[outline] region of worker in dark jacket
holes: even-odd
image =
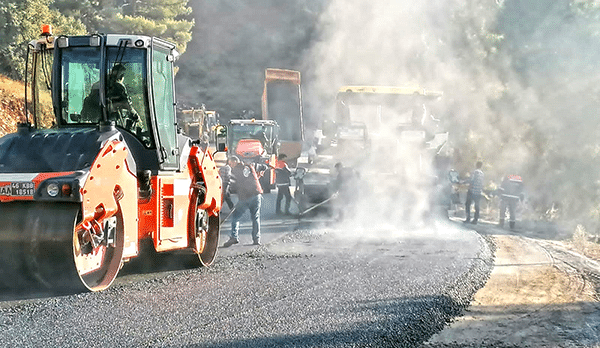
[[[115,64],[108,78],[107,87],[107,94],[106,96],[112,109],[110,111],[112,117],[117,117],[119,121],[124,123],[123,126],[128,129],[133,130],[135,126],[140,120],[139,114],[137,112],[134,108],[130,97],[125,86],[124,81],[126,69],[122,64]]]
[[[250,213],[250,217],[252,221],[252,236],[254,245],[260,245],[260,212],[263,191],[259,182],[259,175],[256,170],[262,174],[267,168],[265,165],[252,163],[248,164],[243,164],[237,156],[231,156],[233,187],[238,197],[238,201],[234,209],[232,216],[232,225],[230,239],[224,243],[223,247],[228,247],[239,242],[239,224],[242,217],[247,209]]]
[[[134,132],[140,124],[140,116],[134,108],[126,87],[124,81],[126,70],[124,65],[117,63],[112,69],[107,80],[107,87],[106,96],[109,108],[109,118],[118,124]],[[90,93],[84,100],[80,119],[84,122],[97,122],[101,119],[100,100],[100,83],[96,82],[92,86]]]
[[[334,205],[337,215],[336,220],[341,221],[348,215],[352,215],[354,211],[356,199],[359,194],[360,182],[359,184],[360,177],[359,173],[354,168],[345,166],[341,162],[337,162],[334,167],[337,173],[336,177],[333,183],[333,188],[337,196]]]
[[[465,204],[466,220],[463,222],[468,223],[477,224],[479,218],[480,212],[480,201],[482,194],[484,183],[484,174],[481,168],[483,164],[480,160],[476,164],[476,168],[473,172],[469,181],[469,187]],[[474,204],[475,212],[473,220],[471,222],[470,216],[471,204]]]
[[[510,229],[514,229],[516,222],[516,209],[518,202],[522,200],[523,196],[522,192],[523,188],[523,184],[521,176],[512,174],[506,176],[503,180],[501,186],[498,190],[499,195],[501,200],[500,207],[499,226],[503,227],[504,225],[506,215],[506,211],[508,208],[509,216],[509,223]]]
[[[288,163],[284,160],[288,157],[284,154],[280,154],[277,161],[276,166],[276,181],[277,189],[276,210],[276,214],[278,215],[282,214],[281,207],[281,202],[285,196],[285,214],[288,215],[290,214],[290,206],[292,199],[290,190],[291,182],[291,175],[292,173],[287,164]]]

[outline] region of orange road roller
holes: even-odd
[[[98,34],[83,36],[54,36],[47,30],[40,39],[30,42],[27,56],[26,111],[15,132],[0,139],[0,287],[39,287],[54,289],[101,291],[110,286],[124,263],[140,254],[140,243],[145,240],[152,241],[156,252],[182,250],[197,254],[199,264],[207,266],[214,262],[218,246],[221,199],[221,180],[211,154],[177,130],[173,63],[178,55],[174,44],[157,38],[137,35]]]

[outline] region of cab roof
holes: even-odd
[[[348,94],[352,93],[363,94],[386,94],[409,95],[418,95],[432,97],[441,97],[444,93],[440,91],[428,90],[424,88],[415,86],[373,86],[351,85],[339,87],[338,94]]]

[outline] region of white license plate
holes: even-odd
[[[0,195],[9,196],[33,196],[35,192],[35,184],[32,182],[13,182],[7,185],[0,187]]]

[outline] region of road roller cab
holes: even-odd
[[[0,260],[1,287],[37,284],[51,288],[78,288],[99,291],[111,285],[123,263],[139,254],[140,240],[151,239],[157,252],[183,250],[198,254],[199,263],[210,265],[215,259],[218,244],[221,183],[215,164],[209,152],[194,145],[191,139],[177,132],[173,64],[178,55],[174,44],[157,38],[135,35],[51,36],[48,32],[29,45],[26,91],[26,118],[19,123],[17,132],[0,138],[0,237],[2,250]]]

